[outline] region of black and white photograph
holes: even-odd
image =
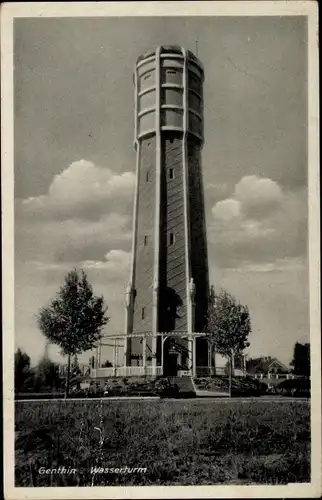
[[[263,2],[121,2],[4,4],[2,20],[3,165],[2,170],[3,274],[4,417],[6,498],[182,498],[228,496],[319,497],[321,493],[321,387],[319,292],[319,224],[317,6],[314,2]]]

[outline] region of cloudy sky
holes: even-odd
[[[54,19],[20,19],[15,22],[15,257],[16,345],[26,350],[34,362],[43,354],[44,340],[36,325],[35,315],[56,293],[67,271],[76,266],[86,270],[97,293],[103,293],[109,308],[110,320],[106,332],[124,331],[123,296],[129,275],[135,156],[133,149],[133,95],[132,72],[137,56],[162,44],[179,44],[194,51],[198,39],[198,54],[205,67],[205,140],[203,160],[210,273],[211,280],[217,289],[224,288],[250,307],[252,326],[250,355],[272,355],[287,363],[291,360],[294,341],[307,342],[309,333],[307,247],[307,38],[305,17],[240,17],[131,18]],[[60,358],[54,348],[51,353],[55,360]]]

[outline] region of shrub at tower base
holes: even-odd
[[[67,356],[67,369],[65,389],[65,397],[67,397],[69,392],[71,361],[71,357],[91,349],[95,346],[102,336],[102,331],[109,319],[106,315],[107,307],[104,306],[104,300],[102,296],[95,296],[92,288],[84,271],[72,270],[65,278],[65,282],[50,305],[41,309],[37,318],[38,326],[45,337],[51,342],[59,346],[63,356]]]

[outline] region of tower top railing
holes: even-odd
[[[141,332],[123,333],[125,332],[111,333],[105,333],[101,339],[100,344],[105,340],[110,340],[114,338],[132,338],[153,337],[153,331],[139,331]],[[197,337],[204,337],[209,334],[206,332],[194,332],[190,333],[186,331],[177,331],[157,332],[156,336],[160,336],[162,337],[169,336],[184,337],[188,336]]]
[[[194,53],[190,50],[186,50],[182,47],[177,45],[159,45],[160,52],[160,56],[175,55],[183,57],[186,55],[187,58],[199,66],[203,73],[204,68],[202,63]],[[148,51],[142,54],[137,58],[136,65],[142,61],[147,59],[155,57],[158,49]]]

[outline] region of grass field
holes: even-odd
[[[16,486],[40,486],[143,485],[252,484],[284,484],[290,482],[308,482],[310,449],[309,405],[306,401],[290,402],[235,402],[219,403],[192,401],[134,401],[130,402],[112,401],[88,401],[17,402],[15,423],[16,437]],[[91,470],[92,466],[109,467],[147,468],[147,472],[95,474],[94,478]],[[76,468],[76,474],[52,474],[42,475],[38,473],[39,467],[54,468],[60,466]],[[100,444],[100,431],[94,427],[102,429],[102,440]]]

